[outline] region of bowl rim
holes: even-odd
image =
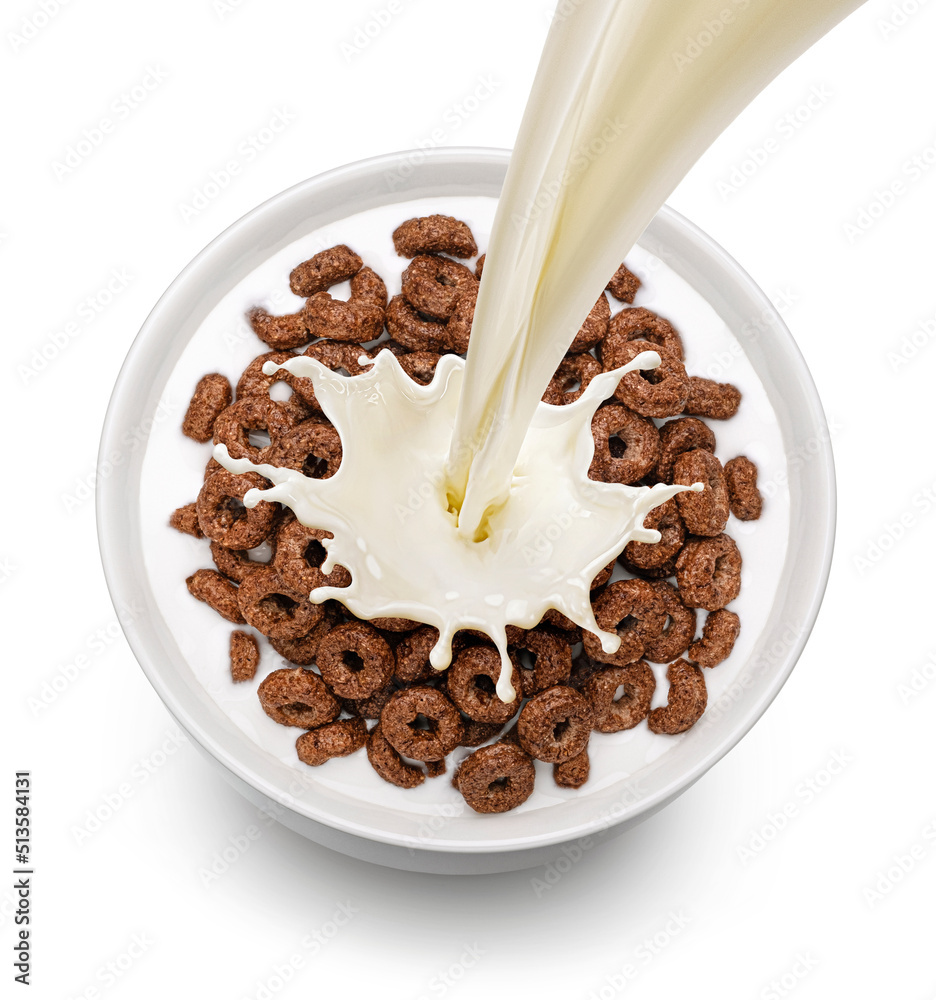
[[[836,493],[833,456],[826,420],[816,387],[799,349],[775,307],[755,282],[723,248],[681,215],[664,204],[656,218],[745,290],[750,299],[759,303],[786,361],[798,370],[800,390],[810,423],[818,430],[818,451],[810,469],[818,491],[809,515],[821,540],[821,550],[812,555],[813,577],[805,602],[800,631],[784,653],[782,664],[772,670],[770,681],[741,723],[732,728],[713,749],[699,757],[688,770],[639,801],[639,809],[625,810],[610,820],[600,815],[578,824],[523,837],[413,843],[413,838],[307,808],[309,804],[286,795],[225,748],[199,717],[197,704],[183,704],[161,669],[161,662],[138,628],[127,626],[118,612],[130,648],[151,685],[183,730],[226,770],[272,801],[287,804],[300,817],[367,840],[434,853],[512,852],[566,842],[650,814],[688,788],[741,741],[777,695],[795,666],[815,623],[829,578],[834,545]],[[116,380],[104,420],[99,449],[99,464],[118,442],[121,430],[139,419],[141,395],[135,390],[141,378],[152,378],[152,362],[160,347],[152,338],[174,306],[224,248],[251,232],[269,213],[313,191],[347,181],[363,180],[404,164],[428,162],[439,169],[481,165],[506,167],[511,151],[484,147],[447,147],[394,152],[349,163],[308,178],[272,196],[227,227],[182,269],[153,307],[131,345]],[[121,609],[124,596],[134,583],[135,570],[129,564],[121,528],[127,526],[128,492],[128,462],[113,475],[100,480],[96,495],[96,516],[100,551],[106,583],[115,607]]]

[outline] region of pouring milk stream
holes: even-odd
[[[335,374],[309,357],[295,357],[279,367],[313,380],[317,399],[342,438],[343,460],[335,476],[321,481],[294,471],[230,458],[221,444],[215,457],[232,472],[257,471],[275,484],[270,490],[252,490],[243,498],[249,507],[262,499],[288,504],[304,524],[331,532],[323,572],[342,564],[353,577],[348,588],[318,588],[309,596],[318,602],[334,597],[360,618],[405,617],[434,626],[440,633],[430,661],[439,670],[449,665],[454,632],[474,628],[489,635],[502,655],[498,697],[514,700],[505,626],[533,627],[551,607],[598,636],[606,652],[615,652],[621,638],[598,628],[589,599],[591,581],[631,540],[657,542],[660,534],[642,527],[646,512],[689,486],[632,487],[589,480],[592,415],[627,371],[653,368],[660,356],[648,351],[623,368],[597,376],[574,404],[548,407],[540,399],[581,324],[618,265],[675,186],[715,137],[776,74],[863,1],[855,0],[569,0],[559,5],[541,60],[499,201],[481,284],[467,359],[445,355],[427,387],[410,380],[389,351],[381,351],[368,371],[351,378]]]

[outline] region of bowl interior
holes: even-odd
[[[428,199],[495,199],[500,191],[509,154],[485,150],[438,150],[391,155],[345,167],[302,183],[265,203],[224,232],[187,267],[158,303],[134,343],[117,382],[105,424],[100,454],[123,456],[97,490],[99,530],[106,575],[115,603],[138,610],[124,627],[136,657],[170,711],[197,742],[236,777],[288,810],[340,831],[389,844],[443,851],[506,851],[558,843],[649,812],[688,787],[744,735],[774,697],[793,666],[813,624],[828,574],[834,525],[834,484],[827,428],[808,370],[776,310],[741,269],[702,233],[671,210],[661,210],[634,251],[646,270],[667,274],[671,289],[681,282],[708,303],[714,318],[730,335],[712,342],[699,375],[750,369],[757,379],[756,418],[764,428],[768,497],[773,513],[760,535],[774,538],[747,586],[759,587],[755,626],[710,688],[710,704],[700,723],[658,752],[640,743],[638,767],[631,747],[628,767],[606,769],[578,793],[551,792],[528,808],[497,816],[479,816],[458,806],[458,793],[417,795],[388,786],[368,795],[350,771],[338,782],[323,769],[309,769],[278,748],[292,743],[298,730],[273,734],[273,741],[251,737],[251,722],[222,707],[223,698],[193,665],[201,635],[215,633],[217,648],[231,629],[186,594],[183,577],[199,565],[210,565],[205,549],[186,570],[173,568],[174,551],[196,544],[183,536],[162,543],[167,514],[193,496],[158,497],[151,467],[172,460],[172,448],[192,447],[177,430],[188,399],[174,390],[213,368],[198,356],[208,317],[259,267],[296,242],[334,226],[334,242],[346,241],[341,223],[350,216]],[[743,526],[742,551],[758,553],[758,528]],[[176,601],[188,617],[192,624],[180,629]],[[746,447],[744,431],[730,444]]]

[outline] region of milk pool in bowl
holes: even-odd
[[[177,279],[146,324],[119,378],[102,446],[134,417],[157,413],[144,450],[121,476],[124,496],[133,498],[119,525],[112,522],[116,483],[108,483],[99,503],[105,567],[115,600],[134,589],[149,613],[127,633],[134,651],[172,713],[236,787],[294,829],[344,853],[408,869],[450,872],[498,871],[534,865],[555,854],[556,844],[599,830],[622,830],[673,799],[741,738],[780,688],[809,632],[823,590],[831,544],[833,488],[827,446],[811,463],[787,462],[807,440],[827,441],[821,409],[802,359],[770,305],[735,264],[684,220],[664,209],[626,259],[643,283],[634,303],[667,317],[683,335],[689,373],[734,383],[744,396],[734,419],[710,422],[722,461],[743,453],[757,463],[766,498],[760,521],[730,520],[728,529],[744,556],[741,596],[730,606],[742,619],[741,635],[729,660],[705,672],[709,708],[693,729],[677,737],[652,734],[645,724],[619,734],[591,734],[591,776],[580,790],[561,789],[552,781],[552,766],[536,761],[537,781],[530,799],[508,814],[477,815],[448,781],[455,763],[472,750],[461,747],[449,757],[447,774],[409,790],[389,785],[373,771],[363,750],[312,769],[297,760],[294,741],[301,731],[277,725],[261,710],[255,689],[268,673],[287,664],[261,636],[261,663],[252,682],[233,684],[227,667],[231,625],[188,593],[184,579],[199,568],[212,566],[208,542],[177,533],[166,525],[171,510],[196,498],[212,450],[181,435],[181,418],[196,381],[206,372],[222,372],[234,385],[245,367],[268,348],[252,333],[244,314],[257,304],[279,314],[294,311],[304,302],[288,290],[289,270],[321,249],[346,242],[385,280],[390,296],[398,293],[405,260],[395,255],[390,234],[404,219],[438,212],[466,220],[484,252],[507,156],[490,151],[439,151],[434,155],[388,157],[344,168],[282,193],[223,234]],[[652,665],[658,680],[653,706],[666,702],[665,665]]]

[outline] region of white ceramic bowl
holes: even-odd
[[[656,812],[690,786],[742,738],[768,706],[792,670],[815,620],[829,571],[834,533],[834,478],[828,431],[814,385],[797,347],[771,303],[731,258],[684,218],[664,208],[641,238],[640,247],[660,260],[708,302],[733,335],[763,386],[763,408],[773,411],[778,431],[777,473],[771,485],[785,543],[772,572],[752,579],[764,597],[763,625],[732,658],[731,683],[711,698],[704,719],[638,768],[527,808],[496,816],[480,816],[444,801],[410,810],[406,791],[387,787],[394,797],[375,802],[325,778],[327,768],[311,769],[264,749],[237,725],[197,677],[160,602],[146,546],[160,545],[166,521],[141,518],[141,475],[148,448],[133,448],[98,488],[98,525],[105,572],[114,603],[145,609],[125,630],[134,654],[165,705],[194,742],[240,792],[294,830],[341,853],[394,867],[425,872],[478,873],[515,870],[554,859],[561,844],[583,837],[618,833]],[[158,403],[185,349],[218,302],[265,260],[324,225],[342,242],[340,221],[360,211],[432,197],[498,196],[510,154],[496,150],[439,149],[389,155],[345,166],[302,183],[274,197],[231,226],[190,263],[158,302],[133,344],[118,379],[105,421],[100,454],[126,453],[125,443],[159,421]],[[192,373],[191,385],[206,369]]]

